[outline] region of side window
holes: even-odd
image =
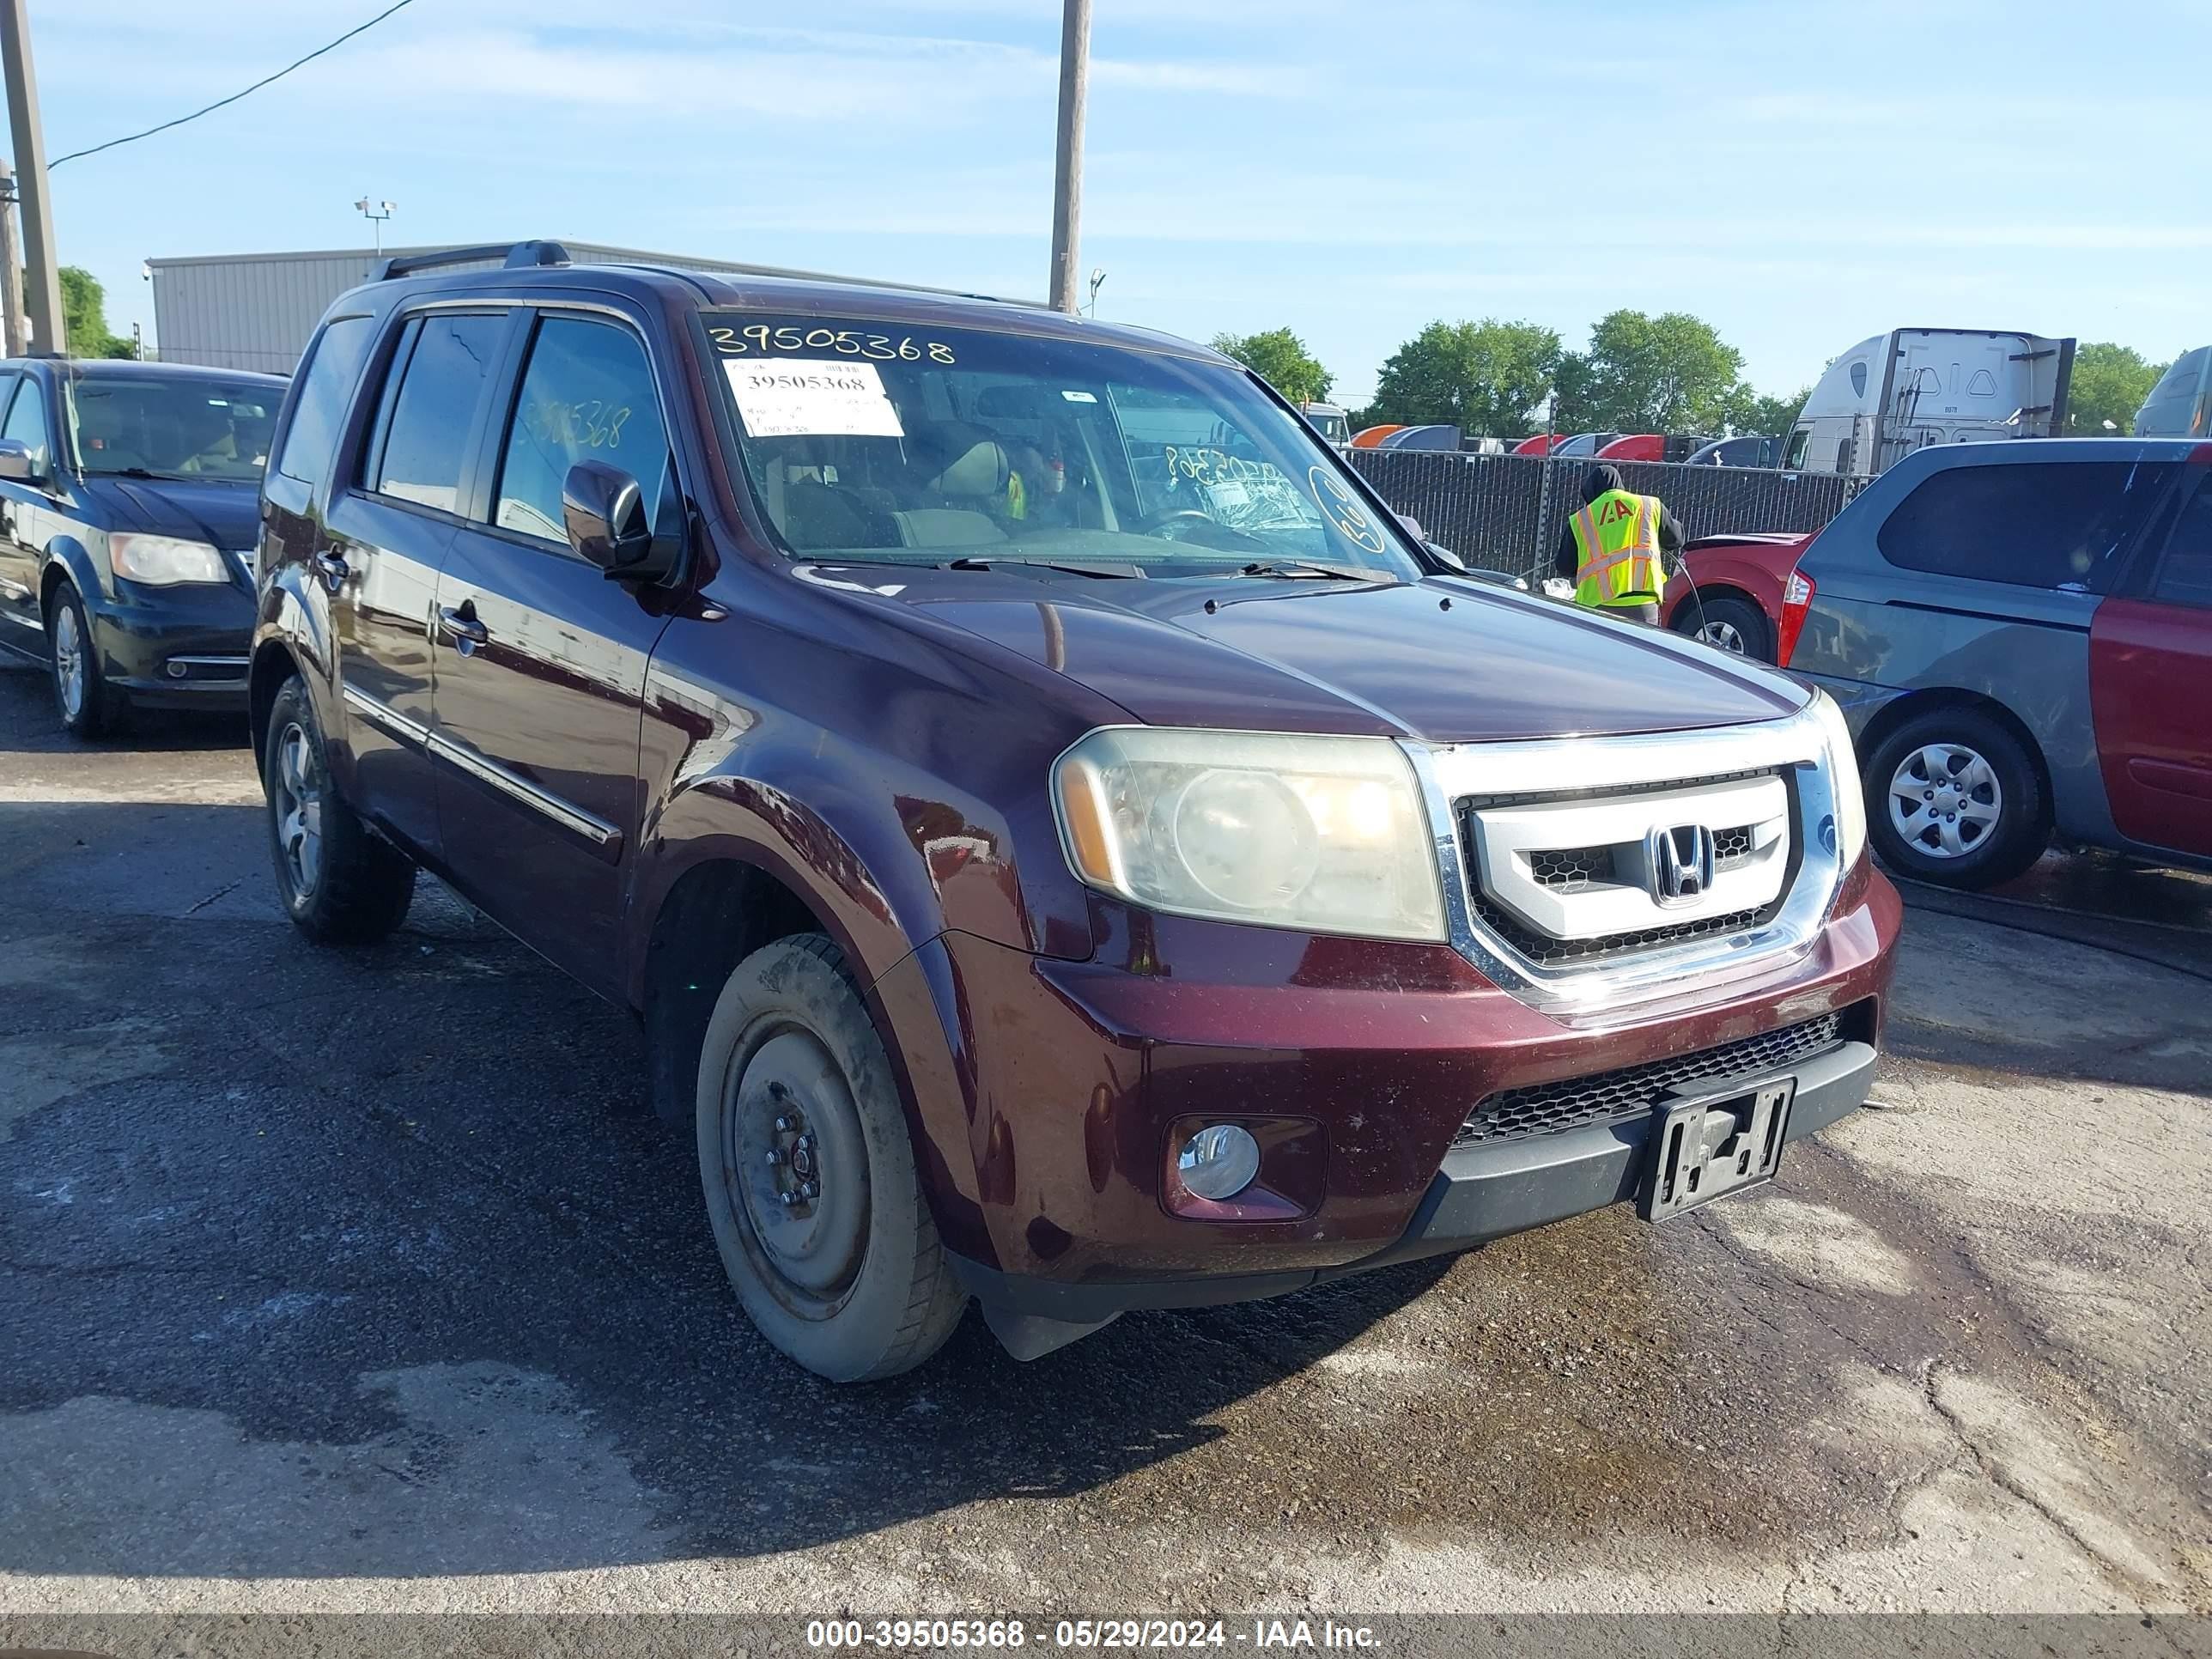
[[[2212,476],[2202,480],[2180,513],[2153,586],[2152,599],[2167,603],[2212,608]]]
[[[629,473],[639,483],[648,523],[659,526],[661,500],[671,474],[670,451],[647,357],[639,339],[618,325],[550,314],[539,323],[506,437],[494,515],[500,527],[567,545],[562,489],[569,468],[581,459],[597,460]]]
[[[370,489],[447,512],[461,511],[460,488],[477,413],[495,374],[507,319],[504,314],[430,313],[422,319],[412,353],[394,367],[400,378]]]
[[[274,470],[302,483],[316,484],[327,467],[374,332],[371,318],[347,317],[332,320],[318,336],[300,380],[290,422]]]
[[[1876,535],[1880,550],[1889,563],[1906,568],[2013,585],[2104,592],[2172,474],[2167,464],[2031,462],[2026,464],[1952,466],[1929,475],[1890,515]]]
[[[31,452],[33,477],[49,476],[50,447],[44,395],[38,380],[26,374],[9,411],[4,428],[0,428],[0,437],[22,441]]]
[[[1799,427],[1790,434],[1781,465],[1785,471],[1800,471],[1803,469],[1806,453],[1811,435],[1810,427]]]

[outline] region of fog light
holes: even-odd
[[[1252,1183],[1260,1170],[1260,1151],[1255,1139],[1242,1127],[1224,1124],[1203,1127],[1187,1142],[1177,1159],[1177,1173],[1184,1187],[1194,1196],[1212,1200],[1227,1200]]]

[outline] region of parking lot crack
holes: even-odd
[[[179,919],[190,916],[217,902],[243,884],[245,879],[241,878],[227,884],[192,904],[181,913]]]
[[[1939,1381],[1940,1365],[1932,1358],[1923,1363],[1920,1370],[1920,1390],[1929,1407],[1955,1437],[1979,1478],[2022,1503],[2087,1558],[2127,1578],[2134,1577],[2082,1533],[2078,1525],[2026,1485],[2000,1458],[1978,1439],[1963,1417],[1942,1399]]]

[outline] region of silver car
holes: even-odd
[[[2094,439],[1950,445],[1917,451],[1882,474],[1812,542],[1798,567],[1814,593],[1789,669],[1827,689],[1844,707],[1859,745],[1874,848],[1896,874],[1960,888],[1984,887],[2022,873],[2053,836],[2177,865],[2212,866],[2212,447],[2185,441]]]

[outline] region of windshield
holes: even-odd
[[[78,461],[86,474],[149,474],[158,477],[260,479],[283,386],[209,378],[167,375],[137,378],[103,375],[75,379],[70,389],[70,424]]]
[[[1338,460],[1304,422],[1267,399],[1240,371],[1202,361],[1091,343],[862,319],[787,319],[752,313],[708,312],[705,319],[736,398],[744,464],[757,498],[787,547],[799,556],[892,562],[1083,562],[1138,568],[1154,576],[1236,572],[1246,568],[1322,564],[1411,580],[1420,570],[1395,528],[1369,508]]]

